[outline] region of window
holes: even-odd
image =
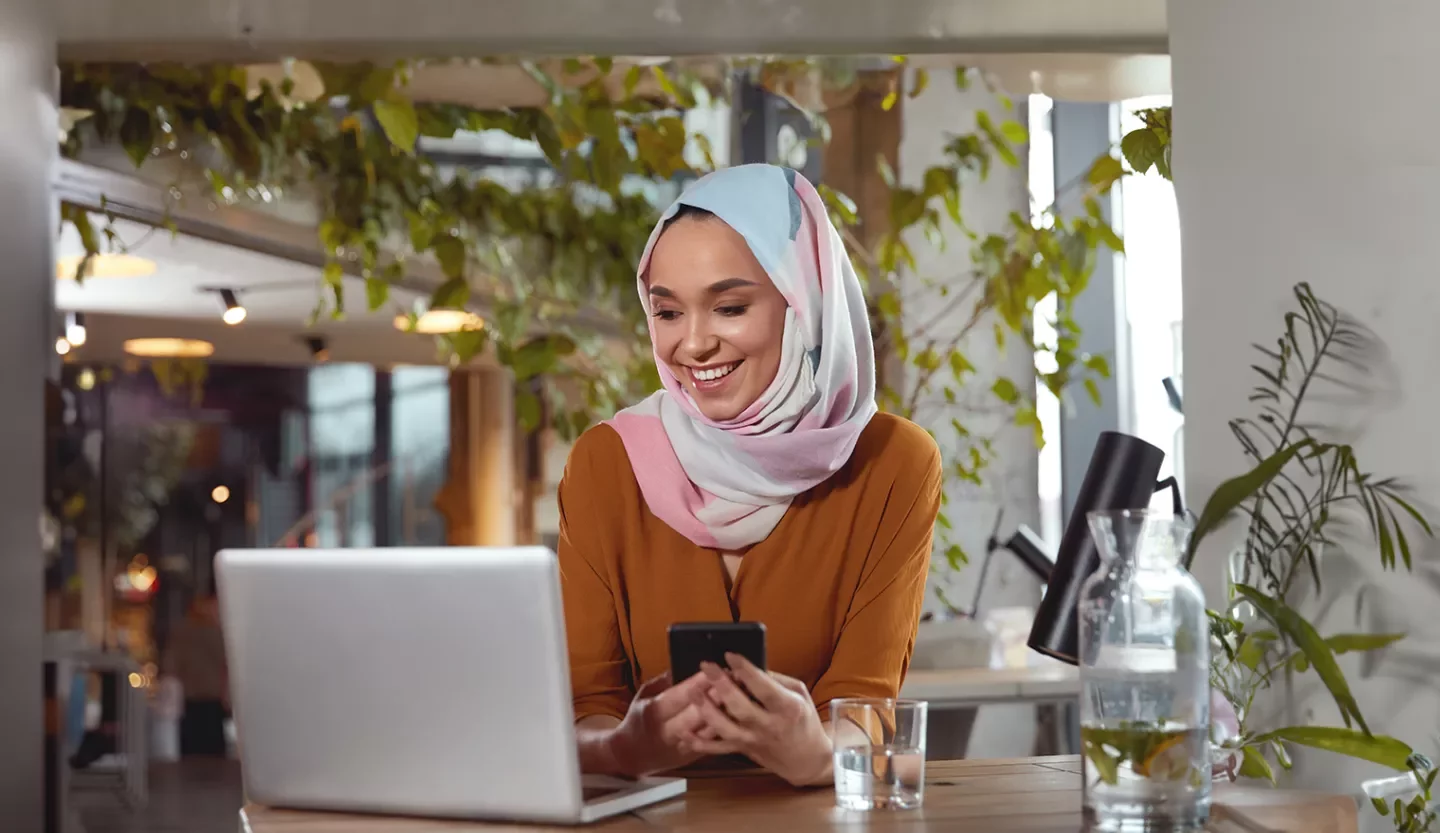
[[[1131,344],[1128,350],[1132,433],[1166,451],[1167,458],[1160,477],[1175,475],[1183,484],[1183,416],[1173,407],[1164,382],[1173,380],[1176,392],[1180,391],[1181,357],[1182,299],[1179,221],[1173,184],[1152,170],[1143,176],[1130,176],[1121,181],[1120,213],[1125,247],[1124,311]],[[1121,135],[1143,126],[1135,111],[1170,105],[1170,95],[1121,101]]]

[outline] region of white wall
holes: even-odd
[[[42,0],[0,0],[0,105],[9,116],[0,127],[0,249],[7,271],[0,293],[0,361],[5,362],[0,377],[7,399],[0,428],[0,457],[6,465],[0,477],[0,736],[5,750],[0,755],[0,816],[5,831],[36,833],[42,829],[43,764],[42,655],[42,574],[44,562],[39,531],[44,474],[45,377],[54,359],[52,236],[58,217],[49,182],[56,156],[53,90],[54,34]]]
[[[916,415],[944,443],[955,436],[949,420],[956,416],[977,435],[999,430],[995,447],[999,462],[984,473],[984,489],[953,481],[946,487],[950,502],[947,511],[961,544],[973,558],[972,565],[956,574],[932,573],[931,582],[943,581],[947,597],[957,605],[968,606],[975,595],[980,560],[1000,506],[1005,506],[1005,535],[1021,522],[1038,529],[1037,451],[1031,431],[1009,428],[1002,415],[994,414],[989,388],[998,375],[1009,376],[1022,391],[1034,389],[1034,356],[1026,350],[997,349],[989,320],[977,327],[962,348],[978,372],[965,389],[958,406],[929,408]],[[898,176],[909,187],[919,187],[926,167],[942,162],[944,145],[955,135],[975,130],[974,113],[985,109],[996,119],[1025,117],[1020,114],[1006,117],[995,97],[982,89],[956,90],[951,75],[937,74],[923,94],[904,103]],[[1026,171],[997,163],[987,180],[962,183],[963,209],[967,224],[982,232],[1004,232],[1010,211],[1029,215]],[[971,738],[969,757],[998,757],[1030,754],[1034,737],[1034,707],[1025,706],[990,706],[982,708]],[[981,598],[981,612],[1014,605],[1035,606],[1039,600],[1038,586],[1014,557],[1000,551],[991,566]],[[969,239],[952,227],[942,251],[917,234],[911,241],[921,276],[952,279],[957,287],[971,269]],[[968,309],[953,316],[956,329],[969,317]],[[923,315],[927,305],[912,303],[906,309]],[[932,595],[926,607],[937,608]]]
[[[1432,36],[1440,29],[1440,6],[1429,0],[1393,0],[1379,8],[1362,0],[1170,0],[1176,129],[1175,169],[1183,248],[1187,489],[1193,503],[1244,466],[1225,420],[1246,412],[1253,341],[1274,341],[1296,280],[1309,280],[1321,297],[1356,315],[1387,341],[1397,384],[1391,394],[1371,399],[1357,452],[1364,467],[1408,477],[1433,505],[1440,505],[1440,443],[1434,438],[1440,391],[1434,380],[1440,333],[1434,322],[1440,288],[1433,245],[1440,219],[1440,115],[1433,89],[1440,67]],[[1413,682],[1381,678],[1359,681],[1352,662],[1347,666],[1363,712],[1375,730],[1395,735],[1434,754],[1440,691]],[[1408,651],[1440,658],[1440,628],[1432,615],[1440,582],[1398,576],[1380,577],[1387,592],[1366,602],[1386,627],[1409,631]],[[1377,768],[1318,753],[1307,757],[1297,779],[1307,785],[1351,792]],[[1219,596],[1223,550],[1202,552],[1198,570],[1213,601]],[[1373,551],[1357,551],[1365,571],[1329,586],[1333,593],[1349,593],[1377,573]],[[1321,631],[1354,630],[1353,604],[1339,604]],[[1309,698],[1317,723],[1336,720],[1334,705],[1323,694]],[[1408,676],[1428,676],[1393,659],[1380,669]],[[1431,546],[1419,559],[1433,566],[1440,551]],[[1376,831],[1390,826],[1371,818]]]

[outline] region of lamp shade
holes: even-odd
[[[1149,505],[1165,455],[1162,450],[1138,438],[1118,432],[1103,432],[1099,437],[1079,493],[1073,505],[1044,597],[1037,612],[1028,642],[1032,649],[1073,665],[1078,663],[1078,631],[1077,604],[1082,584],[1100,566],[1100,558],[1088,528],[1087,515],[1093,511],[1141,509]]]

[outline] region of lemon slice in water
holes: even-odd
[[[1173,737],[1157,745],[1142,763],[1135,767],[1136,773],[1150,779],[1160,781],[1173,781],[1182,779],[1189,772],[1190,758],[1189,750],[1182,737]]]

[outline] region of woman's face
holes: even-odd
[[[713,421],[734,419],[757,400],[775,378],[780,363],[786,304],[741,235],[716,217],[684,217],[666,228],[652,250],[647,277],[656,353],[692,397],[702,414]]]

